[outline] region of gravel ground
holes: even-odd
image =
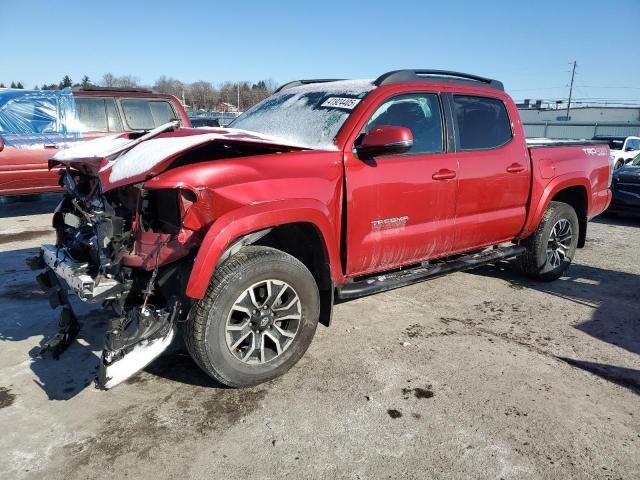
[[[58,196],[51,195],[0,204],[0,479],[140,478],[153,480],[183,478],[367,478],[640,479],[640,255],[640,220],[604,218],[591,222],[586,249],[580,250],[567,276],[549,285],[523,280],[507,263],[452,275],[394,291],[337,305],[331,328],[320,327],[308,353],[290,373],[274,382],[245,390],[220,389],[179,349],[163,356],[139,374],[113,390],[101,393],[91,386],[106,320],[99,311],[78,305],[83,328],[77,342],[58,361],[37,356],[39,342],[56,332],[56,318],[23,261],[43,242],[51,242],[50,214]]]

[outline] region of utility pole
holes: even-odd
[[[568,100],[566,118],[568,122],[569,119],[571,102],[572,96],[572,92],[574,83],[575,73],[577,63],[575,60],[573,63],[572,74],[571,79],[569,96]]]

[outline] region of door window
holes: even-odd
[[[386,101],[374,112],[364,129],[364,133],[368,132],[371,128],[383,125],[407,127],[413,133],[413,145],[408,154],[429,153],[443,152],[443,125],[440,104],[438,95],[434,94],[422,93],[424,94],[410,94],[398,96]]]
[[[78,122],[78,127],[81,132],[98,132],[119,131],[123,130],[121,120],[116,108],[114,100],[110,98],[77,98],[75,99]]]
[[[509,142],[512,137],[510,121],[504,103],[500,100],[491,98],[472,96],[454,95],[454,108],[458,126],[461,150],[470,150],[493,149],[502,146]]]
[[[165,101],[156,101],[140,99],[126,99],[120,101],[126,121],[130,129],[139,130],[147,130],[152,129],[176,119],[177,117],[170,104]]]

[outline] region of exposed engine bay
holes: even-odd
[[[60,326],[68,335],[57,336],[58,342],[48,342],[44,345],[57,357],[72,340],[79,327],[67,297],[72,293],[88,303],[100,303],[114,314],[106,333],[97,383],[100,388],[111,388],[156,358],[174,338],[177,319],[184,316],[190,301],[183,295],[189,262],[165,262],[190,255],[188,245],[195,246],[195,240],[177,245],[177,235],[180,230],[177,190],[144,191],[140,186],[124,187],[101,195],[98,179],[67,169],[60,174],[67,193],[55,212],[53,223],[57,236],[56,245],[43,245],[39,260],[46,269],[39,277],[39,283],[50,292],[51,307],[63,306]]]

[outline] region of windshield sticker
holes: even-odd
[[[325,107],[340,108],[350,110],[354,109],[360,101],[360,99],[355,98],[333,97],[329,97],[320,107]]]

